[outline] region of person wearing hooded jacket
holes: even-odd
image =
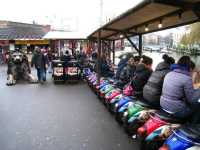
[[[131,57],[127,63],[127,64],[122,70],[120,74],[119,78],[116,83],[115,86],[122,89],[127,84],[131,81],[134,75],[136,68],[136,67],[140,61],[140,56],[133,56],[135,57]]]
[[[119,79],[122,85],[124,85],[128,83],[128,81],[129,83],[134,74],[136,67],[134,63],[134,59],[135,58],[131,57],[128,62],[126,66],[127,67],[124,67],[120,74],[120,75]]]
[[[178,64],[172,65],[172,71],[166,75],[163,85],[162,94],[160,101],[160,104],[163,110],[177,118],[184,119],[185,119],[191,116],[193,112],[193,110],[191,106],[197,102],[197,101],[194,97],[199,90],[194,89],[193,87],[193,83],[191,74],[193,70],[195,67],[195,65],[191,60],[189,56],[184,56],[179,59]]]
[[[132,56],[133,58],[133,55],[128,53],[127,55],[121,56],[121,59],[119,63],[118,64],[117,70],[116,73],[115,78],[118,79],[120,78],[121,71],[122,71],[124,67],[126,67],[128,61]],[[123,58],[124,57],[126,58]]]
[[[110,62],[109,58],[104,55],[103,56],[101,59],[101,64],[100,68],[101,70],[101,75],[104,77],[113,77],[114,76],[114,72],[112,68],[112,64],[110,64]]]
[[[135,71],[134,76],[131,82],[131,85],[133,89],[133,95],[138,98],[142,98],[143,96],[143,88],[145,84],[146,84],[148,80],[151,75],[152,71],[152,69],[151,69],[153,61],[152,58],[151,58],[147,56],[143,55],[142,58],[141,62],[136,66],[136,70]]]
[[[144,100],[148,102],[151,105],[155,107],[159,107],[160,105],[160,97],[162,92],[162,88],[165,75],[170,72],[170,65],[175,63],[175,62],[174,58],[168,56],[169,55],[165,55],[167,54],[163,55],[163,59],[164,61],[158,64],[155,70],[151,75],[147,83],[144,87],[143,92],[143,96]]]

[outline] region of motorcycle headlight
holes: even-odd
[[[134,104],[135,103],[131,102],[128,104],[128,107],[132,107]]]
[[[123,115],[125,118],[128,114],[128,112],[126,110]]]
[[[115,105],[115,107],[116,109],[119,105],[117,102]]]
[[[20,56],[16,56],[16,59],[19,60],[20,60]]]

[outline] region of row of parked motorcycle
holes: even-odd
[[[89,86],[102,102],[106,106],[110,113],[114,114],[116,120],[119,124],[123,126],[128,135],[134,139],[140,141],[140,148],[143,150],[147,149],[150,150],[200,150],[200,124],[189,124],[186,120],[182,120],[172,117],[171,115],[160,109],[154,108],[142,100],[138,99],[132,95],[132,89],[130,85],[120,88],[117,86],[117,81],[111,78],[100,78],[100,82],[98,82],[98,78],[96,72],[87,72],[86,79]]]

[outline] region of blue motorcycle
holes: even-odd
[[[166,140],[164,144],[159,150],[185,150],[194,149],[196,146],[196,149],[200,149],[200,124],[197,124],[193,125],[189,124],[189,125],[184,126],[179,129],[175,131],[173,131],[173,134]]]
[[[128,108],[129,104],[129,102],[134,101],[133,97],[131,96],[123,96],[118,103],[115,104],[114,113],[115,111],[115,117],[116,121],[122,124],[123,123],[122,119],[123,115],[123,112]],[[120,109],[121,108],[123,109]]]

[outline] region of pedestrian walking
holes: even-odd
[[[0,64],[3,64],[3,50],[0,45]]]
[[[40,48],[36,47],[35,51],[32,57],[31,66],[33,67],[34,65],[37,70],[37,74],[38,80],[42,85],[46,80],[46,70],[48,67],[48,56],[43,53]]]

